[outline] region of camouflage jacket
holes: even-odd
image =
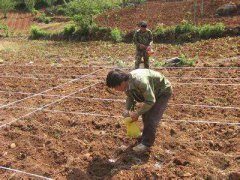
[[[138,110],[138,114],[141,115],[151,109],[151,108],[159,98],[162,95],[172,92],[172,88],[170,83],[166,78],[166,77],[158,72],[152,70],[146,69],[138,69],[130,72],[129,80],[128,83],[129,87],[128,88],[125,92],[127,96],[126,103],[126,109],[129,110],[133,110],[134,106],[135,106],[136,102],[142,102],[144,103],[142,107]]]
[[[149,46],[152,41],[153,41],[153,37],[152,33],[148,28],[146,32],[141,32],[139,28],[135,33],[133,39],[134,43],[136,46],[137,50],[143,50],[140,48],[140,44],[142,44],[146,46]]]

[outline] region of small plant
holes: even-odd
[[[41,21],[39,22],[45,22],[43,23],[49,24],[52,20],[52,18],[45,15],[47,14],[43,13],[42,15],[37,18]]]
[[[8,26],[4,24],[0,24],[0,31],[3,30],[5,34],[6,37],[10,36],[9,35],[9,31]]]
[[[114,28],[111,32],[111,39],[115,42],[121,42],[122,40],[122,35],[121,31],[117,28]]]
[[[64,36],[70,36],[74,33],[76,29],[75,25],[71,24],[72,25],[68,25],[64,27],[64,31],[63,32]]]
[[[28,10],[32,12],[34,9],[36,2],[36,0],[24,0],[24,2]]]
[[[184,22],[180,24],[175,27],[175,33],[178,34],[182,34],[196,31],[196,27],[190,23],[189,23],[186,21],[184,21]]]
[[[30,12],[35,16],[40,12],[38,10],[34,9]]]
[[[32,26],[31,29],[31,36],[29,36],[33,39],[37,39],[47,37],[50,35],[45,31],[36,26]]]
[[[54,5],[54,3],[58,0],[45,0],[48,5],[49,7],[50,5],[50,7]]]
[[[4,18],[7,18],[7,12],[15,8],[16,2],[11,0],[0,0],[0,9],[3,10]]]
[[[224,33],[225,27],[223,23],[217,23],[217,24],[213,26],[208,24],[203,26],[204,27],[199,27],[199,34],[201,38],[203,38],[207,39],[213,37],[218,37],[222,35]]]
[[[54,138],[58,139],[61,138],[62,135],[62,131],[58,129],[54,129],[53,134]]]
[[[163,25],[161,25],[157,26],[157,27],[153,33],[153,34],[159,38],[164,38],[165,33],[165,29]]]
[[[153,65],[155,66],[153,67],[163,67],[165,64],[165,62],[155,61]]]
[[[193,59],[189,59],[186,55],[182,54],[180,56],[180,63],[179,61],[178,66],[184,67],[185,66],[194,66],[195,62],[195,60]]]
[[[125,62],[121,60],[117,60],[117,66],[121,68],[126,67],[127,66],[126,62]]]

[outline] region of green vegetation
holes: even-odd
[[[170,66],[185,67],[194,66],[195,64],[196,59],[195,58],[193,59],[188,58],[185,54],[181,54],[179,58],[179,61],[177,62],[171,62],[159,61],[155,61],[154,64],[155,67],[166,67]]]
[[[68,37],[71,36],[72,36],[76,29],[75,25],[71,25],[73,24],[69,25],[68,25],[64,27],[64,31],[63,32],[64,36]]]
[[[37,19],[41,22],[43,22],[47,24],[51,22],[52,20],[52,18],[45,15],[47,14],[44,13],[40,15]]]
[[[121,42],[122,40],[122,33],[118,28],[114,28],[111,32],[111,39],[115,42]]]
[[[9,30],[7,25],[3,24],[0,23],[0,31],[3,31],[4,32],[4,36],[8,37],[9,33]]]
[[[7,18],[7,12],[14,9],[15,8],[16,2],[15,1],[7,0],[0,0],[0,10],[2,10],[4,14],[4,18]]]
[[[184,22],[178,25],[169,27],[159,26],[153,32],[155,40],[158,42],[176,42],[180,43],[185,42],[191,42],[202,39],[206,39],[220,37],[222,36],[225,30],[225,27],[223,23],[218,23],[215,25],[209,25],[209,24],[201,26],[196,26],[188,22]]]
[[[32,26],[31,29],[31,34],[30,38],[32,39],[36,39],[45,38],[49,37],[49,33],[48,33],[40,28],[36,26]]]
[[[35,8],[34,9],[36,2],[36,0],[24,0],[24,2],[27,8],[31,13]]]
[[[178,65],[178,66],[182,67],[187,66],[194,66],[195,62],[195,59],[191,59],[186,56],[187,55],[181,54],[180,57],[180,61]]]

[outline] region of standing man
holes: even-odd
[[[142,60],[143,57],[144,61],[144,67],[148,69],[149,67],[149,57],[147,51],[148,48],[151,47],[151,46],[153,42],[153,37],[152,32],[148,29],[147,28],[147,23],[144,21],[143,21],[138,24],[140,28],[135,32],[133,40],[135,45],[136,45],[136,50],[135,65],[135,69],[138,69]]]
[[[159,123],[167,106],[168,100],[170,99],[172,92],[172,88],[170,83],[165,76],[155,71],[147,69],[140,69],[134,70],[129,73],[126,73],[118,69],[109,72],[106,79],[106,83],[108,87],[113,88],[118,91],[125,92],[127,96],[126,103],[126,109],[122,116],[128,117],[129,115],[132,119],[132,121],[137,121],[141,115],[144,126],[141,143],[132,149],[136,152],[143,152],[148,151],[153,144],[154,144],[156,132]],[[140,102],[144,104],[138,109],[135,109],[136,102]]]

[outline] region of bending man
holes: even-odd
[[[155,71],[147,69],[140,69],[134,70],[129,73],[126,73],[118,69],[116,69],[109,72],[107,76],[106,81],[108,87],[113,88],[118,91],[125,92],[127,96],[126,103],[126,109],[123,114],[125,117],[129,115],[132,119],[132,121],[137,121],[141,115],[142,117],[144,127],[142,135],[142,139],[140,144],[132,149],[136,152],[143,152],[149,150],[152,145],[153,145],[155,140],[156,130],[165,110],[167,106],[168,100],[170,99],[172,92],[172,88],[170,83],[165,77],[165,76]],[[136,102],[140,102],[144,104],[138,109],[135,108]]]

